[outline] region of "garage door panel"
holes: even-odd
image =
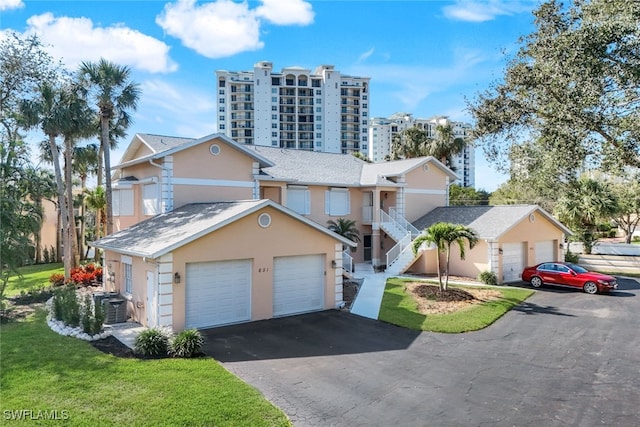
[[[523,243],[505,243],[502,248],[503,250],[502,260],[503,276],[503,281],[507,282],[520,280],[521,274],[524,268],[524,262]]]
[[[186,273],[186,328],[199,328],[248,321],[251,317],[251,260],[233,260],[202,263],[193,263],[187,264]]]
[[[540,241],[535,243],[535,264],[537,264],[545,262],[556,261],[555,256],[555,245],[553,239],[548,241]]]
[[[325,281],[324,270],[324,255],[306,255],[304,256],[280,257],[274,258],[274,284],[273,315],[278,316],[320,310],[324,308],[324,285]]]

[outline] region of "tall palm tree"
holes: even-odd
[[[449,167],[451,166],[451,158],[463,151],[466,144],[465,140],[460,137],[456,137],[453,128],[449,122],[445,124],[440,124],[436,126],[436,134],[435,138],[429,138],[426,151],[432,156],[440,160],[440,162]]]
[[[73,163],[73,171],[79,176],[81,184],[80,203],[80,216],[81,220],[80,229],[80,240],[79,238],[80,253],[84,254],[85,233],[86,221],[85,217],[86,205],[84,198],[85,197],[86,185],[89,175],[96,175],[98,170],[98,155],[99,147],[95,144],[89,144],[83,147],[75,147]]]
[[[49,83],[42,83],[39,88],[38,98],[24,101],[20,107],[20,111],[23,124],[26,128],[40,127],[43,132],[47,137],[49,153],[53,164],[57,188],[58,206],[62,223],[63,237],[65,277],[69,277],[74,260],[72,251],[69,210],[70,204],[67,203],[60,164],[60,155],[57,143],[57,137],[61,135],[65,126],[65,120],[69,119],[64,109],[64,96],[63,91]]]
[[[26,184],[28,188],[29,197],[35,205],[35,207],[40,216],[39,221],[39,227],[34,236],[35,249],[34,262],[38,263],[43,260],[42,251],[42,225],[44,220],[42,200],[49,200],[55,203],[56,187],[55,177],[50,171],[43,169],[30,168],[26,170],[28,179]]]
[[[106,193],[107,234],[111,234],[113,230],[112,201],[111,166],[110,153],[112,138],[111,131],[114,125],[114,120],[129,125],[131,121],[129,111],[137,109],[137,104],[140,93],[139,85],[130,80],[131,70],[125,66],[121,66],[101,58],[97,63],[83,62],[80,67],[80,73],[84,80],[88,99],[92,100],[99,110],[101,147],[104,157]]]
[[[347,218],[338,218],[336,221],[332,220],[327,221],[328,229],[339,235],[348,239],[354,242],[359,242],[360,240],[359,231],[355,220],[351,220]],[[356,250],[352,247],[352,251]]]
[[[428,149],[428,135],[424,130],[417,127],[411,127],[393,135],[392,139],[391,156],[392,160],[405,159],[426,156],[430,155]]]
[[[437,251],[436,264],[438,272],[438,276],[440,291],[448,291],[448,286],[449,269],[451,250],[451,246],[455,244],[459,247],[460,258],[465,260],[465,247],[467,243],[471,250],[478,242],[478,236],[474,230],[461,224],[455,224],[442,222],[438,222],[425,229],[423,233],[414,240],[413,247],[414,254],[417,254],[420,247],[423,243],[435,244]],[[443,284],[440,260],[442,253],[446,254],[445,281]]]

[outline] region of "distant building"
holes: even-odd
[[[271,62],[262,61],[255,64],[252,71],[216,71],[217,83],[218,131],[240,143],[244,144],[337,153],[368,152],[369,78],[343,75],[331,65],[320,65],[314,72],[300,67],[287,67],[276,73]]]
[[[387,118],[372,118],[369,123],[369,143],[367,157],[374,162],[382,162],[388,160],[391,154],[391,148],[393,136],[411,127],[418,127],[426,131],[429,137],[435,137],[436,127],[440,125],[450,124],[454,131],[455,136],[464,138],[469,141],[471,125],[466,123],[451,121],[446,117],[438,116],[427,119],[416,119],[409,113],[398,112]],[[473,145],[468,143],[462,153],[453,157],[451,166],[460,178],[454,183],[466,187],[475,187],[475,154]]]

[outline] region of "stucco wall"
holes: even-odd
[[[258,320],[272,317],[273,303],[273,257],[286,256],[320,254],[325,254],[325,309],[334,308],[336,303],[336,285],[340,285],[335,277],[331,262],[334,258],[336,240],[272,208],[265,208],[174,251],[173,256],[173,269],[185,278],[186,263],[240,259],[252,259],[252,281],[251,320]],[[185,289],[188,285],[184,279],[182,284],[173,285],[173,326],[176,331],[185,327]],[[270,213],[273,223],[267,228],[263,228],[258,225],[257,218],[263,212]]]
[[[440,169],[430,164],[426,164],[427,168],[418,167],[406,174],[405,179],[406,184],[405,191],[405,218],[411,223],[437,207],[446,205],[447,175]]]
[[[155,272],[155,263],[151,262],[145,262],[141,257],[130,257],[132,266],[132,293],[128,295],[125,291],[123,255],[109,251],[104,251],[105,266],[103,280],[103,286],[106,291],[116,291],[127,300],[127,312],[129,317],[146,326],[146,275],[147,271]],[[115,273],[113,282],[109,275],[110,270]]]
[[[564,236],[563,232],[537,211],[534,215],[534,221],[532,222],[527,218],[520,221],[517,225],[502,236],[499,241],[500,247],[505,243],[527,242],[527,248],[524,261],[526,267],[535,264],[535,243],[541,241],[556,240],[563,243]],[[556,248],[556,260],[562,260],[562,252]],[[499,277],[502,277],[502,270]]]

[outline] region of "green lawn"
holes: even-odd
[[[6,419],[6,411],[31,410],[34,415],[39,411],[58,411],[58,416],[69,415],[65,425],[84,426],[144,426],[150,425],[159,426],[281,426],[290,425],[286,415],[263,398],[259,392],[230,373],[212,358],[144,360],[119,358],[99,352],[86,342],[73,338],[60,336],[49,329],[45,321],[45,313],[41,310],[27,320],[3,325],[0,337],[0,388],[2,392],[2,418]],[[38,421],[26,420],[23,424],[34,425],[44,424],[51,425],[51,421]]]
[[[447,333],[458,333],[478,330],[486,327],[494,322],[510,309],[519,304],[533,294],[533,290],[503,287],[493,287],[503,295],[500,299],[482,303],[461,311],[449,314],[433,315],[424,315],[419,312],[415,300],[405,292],[405,282],[415,282],[415,280],[392,278],[387,281],[378,319],[393,324],[411,329]]]
[[[20,271],[23,277],[15,276],[10,277],[4,295],[9,297],[20,294],[21,291],[27,291],[32,288],[43,286],[49,286],[49,277],[54,273],[64,273],[64,269],[62,263],[57,263],[53,264],[39,264],[20,268]]]

